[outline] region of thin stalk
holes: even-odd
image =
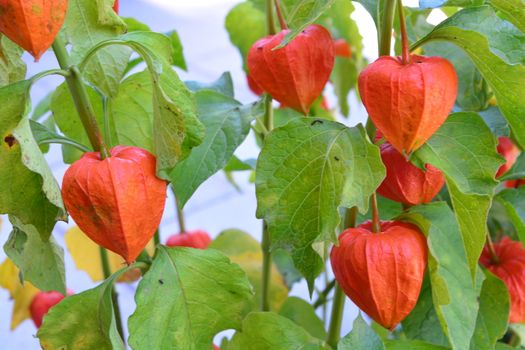
[[[270,249],[270,238],[266,222],[263,222],[263,234],[261,243],[261,247],[263,254],[262,288],[261,297],[261,311],[270,311],[269,299],[269,295],[271,272],[271,265],[272,261]]]
[[[282,31],[288,29],[288,27],[281,10],[280,1],[278,0],[274,0],[276,11],[279,22]]]
[[[394,14],[395,4],[396,0],[387,0],[385,6],[382,19],[381,20],[380,34],[379,41],[379,56],[386,56],[390,55],[391,49],[391,45],[392,33]]]
[[[273,11],[272,0],[266,0],[266,11],[267,27],[267,31],[269,35],[272,35],[276,33],[276,31],[273,16]]]
[[[486,237],[486,242],[489,252],[491,259],[490,258],[491,263],[496,265],[499,264],[500,260],[495,250],[493,242],[489,232],[487,232]]]
[[[357,207],[353,207],[346,210],[344,222],[344,228],[351,228],[355,227],[355,225],[357,218]]]
[[[314,309],[316,309],[321,306],[326,304],[327,300],[328,300],[328,296],[334,287],[335,287],[336,283],[335,279],[326,284],[325,289],[322,290],[319,294],[319,296],[313,305]]]
[[[265,98],[265,112],[263,121],[265,129],[266,129],[267,133],[271,132],[272,129],[273,131],[274,126],[273,115],[272,98],[268,93]]]
[[[57,36],[52,46],[58,62],[61,68],[68,71],[70,73],[65,77],[76,108],[84,128],[87,134],[91,144],[94,150],[100,152],[102,159],[108,157],[109,153],[105,144],[101,133],[97,124],[94,111],[89,99],[87,92],[82,82],[81,74],[77,67],[71,64],[65,45],[61,38]]]
[[[115,290],[114,285],[112,288],[112,299],[115,318],[117,329],[121,338],[125,342],[124,334],[123,330],[122,321],[118,299],[118,296]],[[99,247],[103,273],[105,280],[111,276],[111,271],[107,251],[104,247]]]
[[[186,232],[186,228],[184,215],[183,210],[180,206],[180,202],[176,196],[175,196],[175,200],[177,215],[179,226],[180,234],[185,234]],[[175,194],[175,191],[173,191],[174,193]]]
[[[342,323],[344,306],[345,296],[338,283],[335,288],[334,299],[333,298],[331,317],[328,333],[327,339],[327,343],[335,349],[337,348],[337,343],[339,342]]]
[[[38,142],[39,145],[48,144],[61,144],[71,146],[83,152],[90,152],[91,150],[85,146],[72,140],[67,139],[63,138],[49,138],[51,139],[46,139]]]
[[[410,63],[410,51],[408,41],[408,37],[406,28],[406,24],[403,7],[402,0],[398,0],[398,11],[399,15],[400,27],[402,46],[402,63],[405,65]]]
[[[160,238],[160,233],[159,229],[157,229],[154,235],[154,240],[155,246],[159,245],[161,243]]]
[[[375,192],[371,197],[372,218],[372,232],[377,233],[381,232],[381,226],[380,222],[378,206],[377,201],[377,196]]]

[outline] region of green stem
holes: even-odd
[[[282,31],[288,29],[288,26],[285,20],[281,10],[280,1],[278,0],[274,0],[276,11],[279,22]]]
[[[315,301],[313,305],[314,309],[316,309],[322,305],[325,305],[327,300],[328,300],[328,295],[332,290],[335,287],[336,283],[335,279],[326,284],[325,289],[320,292],[319,295],[318,299]]]
[[[102,159],[108,157],[109,153],[105,144],[97,123],[94,111],[89,99],[87,92],[83,84],[80,72],[76,66],[71,65],[68,54],[66,50],[65,45],[59,36],[57,36],[52,46],[59,64],[62,69],[68,71],[69,73],[66,79],[71,95],[80,118],[92,146],[94,150],[100,152]]]
[[[49,138],[51,139],[46,139],[38,142],[39,145],[48,144],[61,144],[71,146],[83,152],[90,152],[91,150],[85,146],[72,140],[63,138]]]
[[[386,2],[381,21],[381,28],[379,40],[379,56],[386,56],[390,55],[391,51],[391,44],[395,5],[396,0],[386,0]]]
[[[49,70],[37,73],[37,74],[30,78],[31,84],[35,83],[39,80],[45,77],[52,75],[58,75],[62,76],[66,78],[69,76],[69,72],[67,70],[61,69],[52,69],[50,70]]]
[[[266,11],[267,27],[267,31],[269,35],[272,35],[276,33],[276,31],[273,16],[273,11],[272,0],[266,0]]]
[[[371,197],[372,217],[372,232],[377,233],[381,232],[381,226],[377,201],[377,197],[376,193],[373,193]]]
[[[268,133],[272,131],[274,127],[273,114],[272,98],[268,93],[265,98],[265,111],[264,118],[263,123],[264,121],[264,126],[266,129]]]
[[[271,271],[271,262],[272,262],[270,250],[270,239],[268,230],[267,226],[265,222],[263,222],[263,235],[261,244],[261,248],[263,253],[263,264],[262,281],[261,304],[261,311],[270,311],[269,300],[269,294]]]
[[[493,242],[489,232],[487,230],[486,236],[486,240],[487,246],[490,254],[491,260],[490,258],[491,263],[496,265],[499,264],[500,260],[495,250]]]
[[[408,41],[408,37],[406,28],[406,24],[403,7],[402,0],[398,0],[398,9],[399,15],[400,27],[402,46],[402,63],[405,65],[410,63],[410,53]]]
[[[343,315],[344,306],[345,300],[345,296],[342,290],[338,284],[336,284],[333,302],[332,307],[330,325],[328,330],[327,343],[335,349],[337,348],[337,343],[339,342],[341,330]]]
[[[114,285],[112,288],[112,299],[115,318],[117,329],[124,343],[125,341],[124,334],[123,330],[122,321],[119,304],[118,300],[118,296],[115,290]],[[104,277],[105,280],[111,276],[111,271],[107,251],[104,247],[99,247],[100,251],[100,255]]]
[[[175,195],[175,200],[177,215],[179,226],[180,234],[182,234],[186,233],[186,228],[184,214],[183,209],[181,209],[180,204],[180,203],[177,197]],[[173,190],[174,194],[176,193]]]
[[[160,237],[160,233],[159,229],[157,229],[154,235],[154,240],[155,246],[158,246],[161,242]]]

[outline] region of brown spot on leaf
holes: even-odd
[[[13,147],[17,142],[16,138],[11,134],[9,135],[8,135],[4,138],[4,142],[9,146],[9,148]]]

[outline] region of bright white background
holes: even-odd
[[[241,57],[236,48],[229,42],[228,35],[224,27],[224,20],[228,11],[240,0],[120,0],[120,14],[125,17],[134,17],[150,26],[154,31],[165,32],[175,29],[180,35],[188,68],[187,72],[179,71],[182,80],[212,81],[216,79],[225,71],[230,71],[234,80],[236,98],[243,103],[253,102],[256,98],[247,87],[242,69]],[[214,237],[227,228],[239,228],[260,239],[261,223],[255,217],[256,204],[253,186],[243,173],[236,176],[243,192],[236,191],[226,180],[223,174],[219,172],[200,187],[186,207],[185,212],[188,229],[205,229]],[[0,348],[7,350],[23,349],[28,350],[40,348],[35,337],[36,329],[31,320],[26,320],[12,333],[9,328],[13,305],[6,290],[0,290]],[[376,58],[377,47],[375,30],[371,17],[357,4],[357,9],[354,16],[364,37],[365,55],[370,61]],[[66,270],[68,287],[77,293],[90,288],[94,285],[85,272],[77,270],[71,258],[66,252]],[[161,234],[163,243],[169,235],[178,231],[173,198],[170,194],[161,226]],[[134,311],[133,295],[135,286],[119,284],[117,288],[120,296],[120,303],[125,319]],[[48,51],[36,65],[30,56],[23,56],[28,64],[28,77],[43,70],[57,67],[53,54]],[[46,157],[60,184],[66,167],[62,162],[60,149],[55,145]],[[52,88],[62,81],[58,78],[46,78],[38,83],[32,90],[32,97],[35,104]],[[363,121],[366,116],[364,110],[352,93],[350,97],[351,107],[350,119],[339,119],[350,126]],[[235,153],[242,159],[256,158],[258,151],[252,134]],[[350,331],[353,319],[357,316],[358,309],[347,298],[343,327],[343,335]],[[64,247],[63,236],[72,223],[58,223],[53,234]],[[4,244],[11,229],[5,216],[2,216],[3,226],[0,230],[0,245]],[[299,283],[292,289],[291,294],[307,299],[308,295],[305,283]],[[328,103],[334,107],[336,102],[331,91],[327,91]],[[405,5],[417,5],[417,1],[405,1]],[[6,258],[4,252],[0,251],[0,263]]]

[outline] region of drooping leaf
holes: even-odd
[[[15,84],[0,88],[0,104],[2,108],[2,118],[0,118],[0,132],[2,136],[0,148],[0,201],[0,213],[15,216],[23,225],[33,225],[43,240],[48,240],[57,219],[65,219],[65,212],[59,188],[49,168],[32,135],[26,115],[27,108],[29,81],[22,81]]]
[[[96,1],[90,0],[69,0],[67,16],[62,31],[68,42],[72,44],[71,57],[73,64],[77,64],[81,62],[87,52],[102,41],[114,38],[125,31],[126,27],[122,19],[112,11],[104,11],[99,4],[101,0]],[[95,86],[107,96],[111,97],[116,95],[120,81],[126,68],[131,52],[129,48],[122,46],[113,46],[104,48],[97,52],[82,72],[88,81]]]
[[[372,329],[365,321],[360,313],[356,319],[355,319],[353,324],[352,331],[343,338],[340,341],[337,347],[338,350],[384,350],[385,348],[382,340]]]
[[[244,1],[232,8],[226,17],[225,24],[226,29],[228,32],[230,40],[239,50],[243,59],[243,69],[247,72],[246,60],[248,52],[252,45],[259,39],[264,37],[267,33],[265,12],[259,9],[250,1]]]
[[[257,216],[266,220],[271,238],[272,249],[283,248],[291,253],[295,266],[303,275],[311,287],[314,279],[322,270],[322,259],[312,247],[315,242],[336,241],[335,231],[339,223],[339,206],[349,207],[357,206],[365,213],[368,207],[368,198],[384,178],[385,170],[380,160],[378,148],[367,141],[363,127],[348,128],[338,123],[312,118],[293,119],[283,127],[275,129],[267,138],[258,160],[256,176]]]
[[[0,287],[4,288],[9,291],[10,298],[12,299],[14,304],[11,319],[10,329],[13,330],[18,327],[19,324],[25,320],[30,318],[30,310],[29,308],[34,297],[38,292],[39,290],[30,283],[26,281],[22,284],[19,277],[19,270],[10,259],[6,259],[0,266]]]
[[[503,161],[496,151],[496,141],[490,130],[479,116],[474,113],[461,112],[450,115],[445,123],[416,153],[417,158],[433,165],[443,171],[446,175],[447,185],[458,222],[460,226],[462,235],[462,243],[465,247],[473,281],[475,276],[478,260],[485,241],[486,225],[487,218],[494,190],[497,183],[494,179],[495,173]]]
[[[336,0],[297,0],[299,1],[288,2],[290,6],[283,6],[285,18],[290,31],[284,38],[282,42],[278,47],[282,47],[291,41],[306,27],[311,24],[333,5]]]
[[[428,269],[432,287],[432,296],[434,307],[437,313],[441,326],[453,349],[468,349],[475,327],[478,307],[476,287],[470,276],[469,266],[461,234],[454,215],[446,203],[442,202],[435,202],[430,204],[413,207],[405,214],[401,215],[400,219],[416,224],[427,237],[429,252]]]
[[[184,70],[187,70],[187,67],[183,52],[183,47],[178,34],[177,31],[172,31],[167,34],[171,41],[172,45],[172,53],[173,51],[172,61],[174,65]]]
[[[259,242],[250,235],[242,231],[233,229],[221,232],[210,245],[209,248],[215,249],[224,253],[234,263],[238,264],[245,272],[251,285],[253,286],[255,293],[253,299],[253,310],[260,310],[262,297],[261,295],[262,287],[262,268],[263,256]],[[271,311],[277,311],[280,309],[288,294],[288,289],[278,269],[272,264],[270,275],[270,282],[268,298]]]
[[[277,349],[298,350],[302,349],[313,350],[327,350],[328,348],[322,341],[313,337],[304,329],[300,327],[292,321],[284,317],[271,312],[252,312],[246,316],[242,324],[242,332],[236,332],[231,341],[226,348],[229,350],[268,350]]]
[[[432,299],[432,289],[429,278],[425,278],[422,287],[418,301],[415,307],[407,317],[402,322],[403,330],[408,339],[419,339],[434,344],[444,346],[450,346],[446,336],[441,328],[439,320]]]
[[[493,275],[489,272],[485,270],[485,279],[482,286],[480,297],[480,303],[476,326],[470,346],[470,350],[493,350],[498,339],[502,338],[506,331],[508,322],[510,305],[508,291],[503,281]]]
[[[525,146],[525,85],[525,54],[522,48],[522,43],[525,39],[525,35],[510,23],[500,18],[490,6],[479,6],[464,9],[458,12],[435,27],[433,31],[414,45],[416,47],[432,40],[445,40],[451,42],[465,51],[491,87],[497,99],[500,109],[507,120],[519,144]]]
[[[128,321],[130,332],[129,343],[133,349],[161,349],[165,348],[187,350],[211,348],[214,335],[225,329],[240,329],[243,314],[247,309],[253,293],[244,272],[221,253],[213,249],[203,250],[188,248],[169,248],[160,246],[153,264],[140,283],[135,298],[137,308]]]
[[[522,186],[516,189],[507,189],[499,193],[495,198],[499,202],[503,205],[506,210],[507,214],[511,221],[522,243],[525,244],[525,186]]]
[[[211,90],[223,95],[234,98],[234,94],[233,81],[230,72],[224,72],[217,80],[210,83],[205,83],[194,81],[189,81],[185,82],[186,86],[193,92],[197,92],[201,90]]]
[[[11,221],[13,225],[13,229],[8,240],[4,246],[5,252],[17,266],[20,270],[21,276],[24,280],[27,280],[40,289],[47,291],[57,291],[66,294],[65,273],[63,250],[56,242],[53,237],[44,240],[35,227],[29,224],[25,225],[18,220],[16,216],[12,216]]]
[[[129,268],[133,268],[133,265],[117,272],[96,287],[67,297],[53,307],[43,319],[43,323],[37,334],[43,349],[67,349],[90,350],[94,349],[107,350],[124,350],[125,347],[118,333],[113,309],[112,292],[113,283]]]
[[[236,148],[244,141],[250,130],[250,124],[258,115],[262,114],[261,104],[252,104],[244,106],[230,97],[211,90],[202,90],[195,93],[200,121],[206,126],[206,133],[202,144],[194,148],[190,155],[175,166],[169,177],[178,199],[182,207],[201,184],[207,179],[225,166],[233,155]]]
[[[522,0],[487,0],[487,3],[491,4],[495,8],[505,14],[505,18],[515,25],[521,32],[525,33],[525,5]]]
[[[293,321],[310,333],[310,335],[319,339],[325,339],[327,334],[323,323],[316,314],[314,309],[311,304],[304,300],[297,297],[288,297],[279,310],[279,315],[283,316]]]
[[[0,33],[0,87],[14,83],[25,78],[26,70],[26,66],[21,57],[24,51],[5,36]]]

